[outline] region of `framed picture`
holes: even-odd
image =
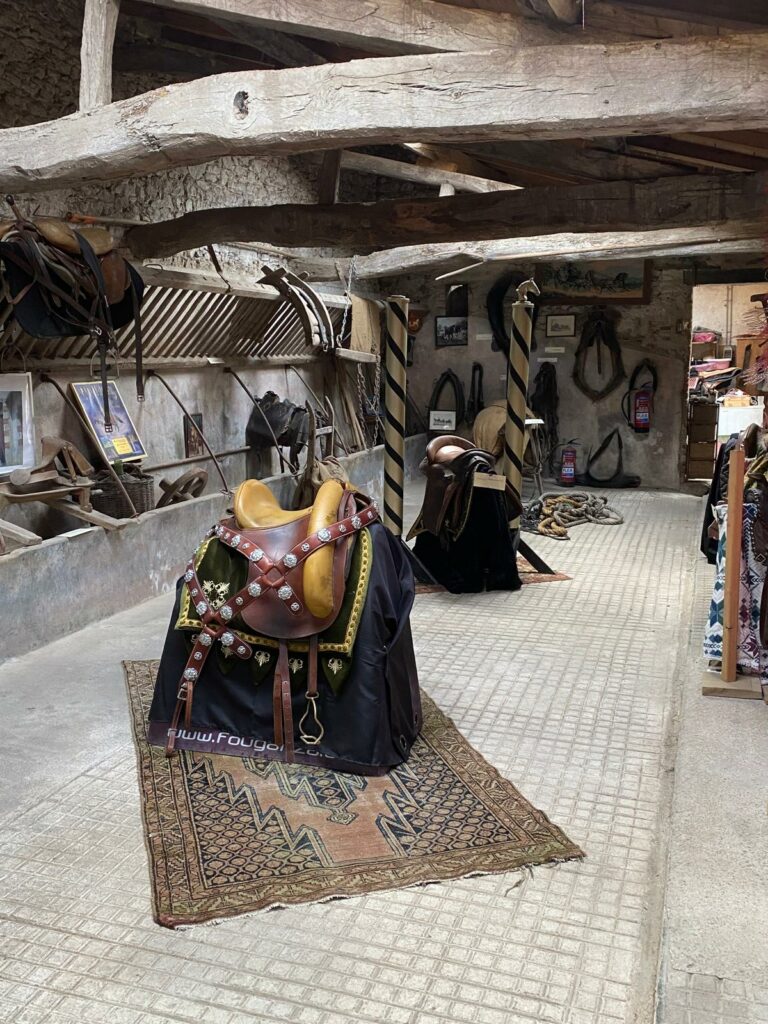
[[[574,314],[569,314],[563,315],[555,314],[546,316],[546,337],[573,337],[575,334],[575,324],[576,318]]]
[[[448,432],[453,432],[456,428],[456,412],[452,410],[430,410],[429,415],[429,430],[443,433]]]
[[[34,467],[36,458],[36,448],[33,412],[32,377],[31,373],[9,373],[0,375],[0,478],[5,476],[16,469]]]
[[[468,342],[468,317],[455,317],[443,316],[435,318],[435,347],[467,346]]]
[[[536,277],[541,289],[541,303],[546,304],[578,305],[587,304],[641,304],[650,302],[651,265],[649,261],[637,260],[623,260],[586,263],[544,264],[538,268]]]
[[[184,438],[185,458],[195,457],[207,454],[205,447],[200,436],[194,428],[186,416],[184,418]],[[202,413],[191,413],[191,418],[202,433],[203,428],[203,418]]]
[[[126,462],[139,460],[145,458],[147,454],[114,380],[108,380],[109,405],[113,428],[111,434],[105,431],[101,381],[91,381],[70,384],[73,394],[89,425],[93,436],[111,463],[118,461]]]

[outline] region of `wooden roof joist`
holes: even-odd
[[[459,7],[430,0],[378,0],[374,3],[367,0],[298,0],[144,0],[154,6],[228,19],[252,26],[282,31],[295,35],[349,45],[380,54],[396,54],[449,51],[471,51],[503,46],[535,45],[556,42],[562,37],[553,28],[516,15]]]
[[[526,189],[428,199],[398,199],[369,204],[306,205],[302,204],[228,208],[194,211],[168,221],[131,228],[123,241],[140,258],[167,256],[211,243],[275,241],[292,246],[342,245],[360,253],[405,244],[474,241],[580,231],[589,232],[703,226],[728,219],[740,221],[753,216],[768,231],[765,196],[768,185],[768,172],[753,175],[687,176],[648,182],[612,182],[568,187]]]
[[[648,258],[667,256],[690,256],[723,253],[763,253],[765,246],[765,230],[759,219],[742,222],[714,222],[707,227],[590,233],[563,233],[479,243],[441,244],[399,247],[355,258],[354,276],[358,280],[398,276],[405,274],[425,274],[487,262],[505,261],[526,264],[542,260],[568,260],[589,261],[631,257]]]
[[[549,139],[695,131],[706,122],[707,130],[768,129],[768,33],[603,45],[564,44],[548,50],[539,47],[481,53],[416,55],[273,71],[234,72],[168,87],[54,121],[0,130],[0,188],[35,192],[91,180],[109,181],[202,162],[224,155],[299,152],[377,143],[461,140]]]

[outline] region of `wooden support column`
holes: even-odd
[[[509,348],[507,383],[506,414],[503,454],[503,472],[509,485],[522,502],[522,475],[525,444],[525,427],[531,339],[533,332],[533,304],[528,294],[539,295],[539,289],[533,280],[526,280],[517,287],[517,299],[512,308],[512,335]],[[518,529],[519,518],[510,522],[512,529]]]
[[[79,103],[79,110],[83,112],[112,103],[112,62],[114,42],[121,0],[86,0],[85,5],[81,49],[81,65]]]
[[[330,150],[324,153],[318,179],[318,203],[326,205],[332,205],[338,202],[342,150]]]
[[[384,467],[383,510],[383,522],[395,536],[401,537],[403,532],[404,466],[405,431],[407,329],[409,301],[405,296],[393,295],[386,299],[385,375],[384,403],[385,411],[384,445],[385,449]]]

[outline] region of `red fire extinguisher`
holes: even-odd
[[[559,478],[562,485],[567,486],[572,486],[575,484],[577,452],[575,438],[570,441],[565,443],[562,447],[562,461]]]
[[[631,376],[628,389],[622,399],[622,412],[629,426],[637,433],[649,433],[651,426],[654,395],[658,385],[658,379],[655,365],[649,359],[643,359],[635,368]],[[641,383],[637,382],[643,369],[649,373],[650,377]]]

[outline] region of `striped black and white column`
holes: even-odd
[[[533,280],[526,280],[517,287],[517,300],[512,307],[512,335],[509,350],[507,379],[506,416],[504,436],[503,471],[508,483],[517,495],[522,499],[522,477],[525,442],[525,426],[531,340],[533,332],[533,302],[528,298],[529,294],[538,295],[539,289]],[[519,527],[519,518],[510,522],[512,528]]]
[[[395,295],[387,298],[386,306],[384,409],[385,413],[384,436],[384,460],[383,523],[395,536],[401,536],[403,531],[404,461],[406,401],[406,361],[408,330],[408,313],[409,299],[403,296]]]

